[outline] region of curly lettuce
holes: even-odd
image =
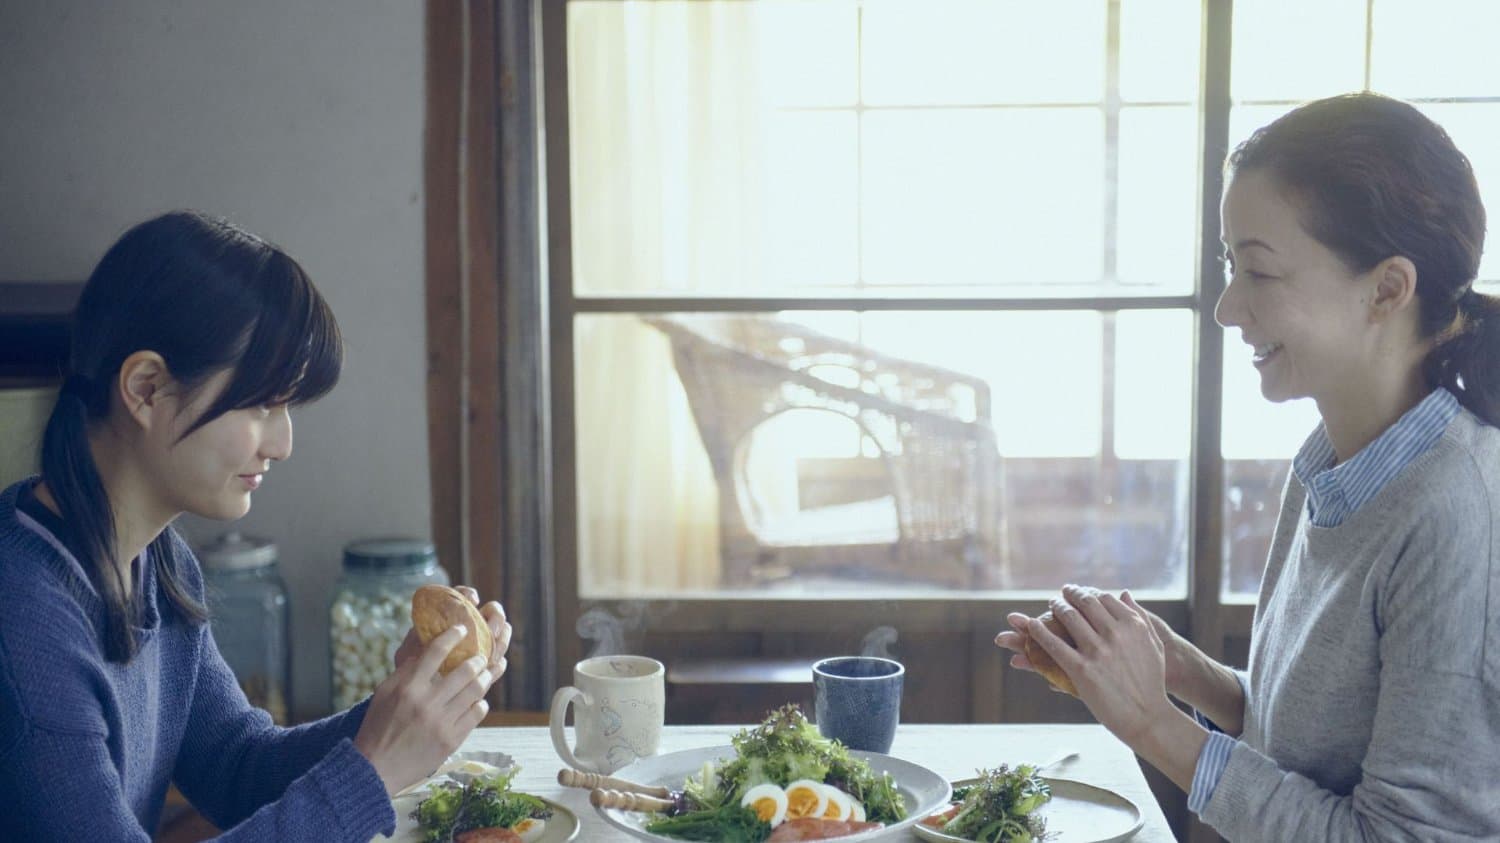
[[[867,762],[854,757],[842,743],[823,737],[796,704],[790,704],[771,712],[759,726],[742,730],[731,739],[737,756],[718,770],[726,801],[732,799],[736,805],[746,790],[765,781],[783,785],[801,779],[810,779],[831,785],[849,794],[864,805],[868,820],[888,824],[898,822],[907,816],[906,806],[889,774],[876,775]]]
[[[1020,765],[1012,771],[1007,765],[980,771],[976,784],[955,790],[954,799],[960,803],[959,811],[940,828],[944,833],[983,843],[1036,843],[1047,839],[1045,820],[1035,812],[1052,797],[1050,787],[1031,765]]]
[[[450,843],[457,834],[478,828],[511,827],[528,818],[546,819],[552,817],[552,811],[541,798],[511,790],[509,785],[520,768],[513,768],[507,772],[475,777],[466,786],[445,782],[434,786],[429,796],[420,802],[410,815],[422,830],[424,843]]]

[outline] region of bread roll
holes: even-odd
[[[1028,634],[1024,639],[1024,652],[1033,667],[1055,688],[1076,697],[1078,689],[1054,659]],[[1038,618],[1051,632],[1059,637],[1070,646],[1074,646],[1074,641],[1060,621],[1055,618],[1052,612],[1048,610]]]
[[[446,674],[461,663],[477,655],[482,656],[487,663],[491,658],[493,643],[488,625],[476,606],[455,589],[441,585],[425,585],[416,590],[412,598],[412,624],[424,645],[451,627],[461,624],[467,628],[466,636],[449,652],[439,669],[440,673]]]

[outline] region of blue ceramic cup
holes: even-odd
[[[824,737],[838,740],[851,749],[888,753],[899,721],[901,695],[905,667],[897,661],[874,657],[835,657],[819,661],[813,667],[815,694],[815,722]]]

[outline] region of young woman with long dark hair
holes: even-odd
[[[467,631],[455,626],[423,648],[412,634],[397,653],[395,672],[366,700],[345,712],[293,729],[275,727],[269,715],[250,706],[216,648],[206,621],[198,561],[170,524],[183,511],[226,521],[245,515],[266,471],[293,450],[289,408],[317,399],[334,387],[342,366],[342,340],[331,311],[298,264],[278,248],[224,221],[189,212],[173,212],[133,227],[108,250],[84,288],[74,319],[69,372],[43,436],[41,473],[0,493],[0,793],[0,840],[150,840],[171,782],[231,840],[365,842],[395,826],[390,796],[434,770],[487,713],[484,693],[504,670],[510,630],[497,603],[482,607],[496,653],[488,664],[476,657],[443,676],[437,666]]]

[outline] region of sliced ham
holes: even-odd
[[[962,806],[961,803],[952,803],[946,810],[932,814],[920,821],[921,824],[931,827],[940,829],[959,812]]]
[[[831,839],[855,834],[882,827],[881,823],[874,822],[844,821],[805,817],[787,821],[776,828],[768,839],[767,843],[786,843],[790,841],[806,841]]]

